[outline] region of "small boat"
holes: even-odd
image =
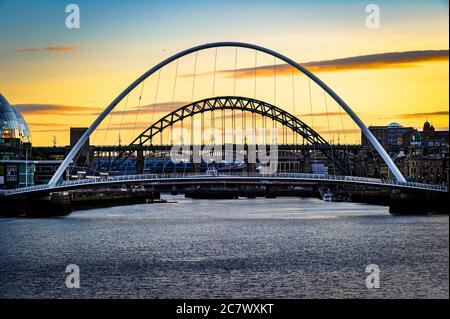
[[[323,200],[327,202],[331,202],[335,201],[334,195],[330,192],[329,188],[319,188],[319,191],[321,196]]]
[[[332,193],[326,193],[322,195],[322,199],[327,202],[332,202],[334,201],[334,197]]]

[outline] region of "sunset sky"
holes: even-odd
[[[394,121],[406,126],[421,127],[427,119],[438,129],[448,130],[449,90],[448,51],[449,26],[448,1],[243,1],[73,1],[80,6],[81,29],[66,29],[65,1],[32,1],[0,0],[0,93],[23,114],[31,129],[33,145],[51,145],[55,135],[60,146],[69,142],[68,130],[72,126],[88,126],[103,109],[126,87],[149,68],[173,54],[199,44],[220,41],[248,42],[268,47],[297,61],[313,72],[345,100],[367,125],[386,125]],[[214,63],[214,49],[198,54],[196,68],[193,55],[180,60],[176,92],[173,91],[174,63],[161,71],[159,85],[157,74],[145,81],[140,112],[136,114],[139,92],[133,92],[127,104],[120,104],[109,126],[123,124],[122,138],[126,141],[176,106],[213,95],[232,94],[255,97],[255,82],[254,53],[244,49],[219,49],[215,89],[211,91]],[[312,95],[308,96],[308,81],[303,75],[296,74],[292,88],[292,70],[279,61],[275,61],[276,77],[274,81],[274,59],[261,53],[257,59],[256,77],[257,81],[256,98],[275,104],[295,114],[323,134],[332,134],[323,114],[335,118],[334,130],[338,111],[331,101],[324,107],[324,98],[317,87],[312,88]],[[365,8],[371,2],[380,6],[381,28],[367,29]],[[347,121],[342,129],[347,130],[350,143],[358,139],[351,122]],[[117,132],[106,137],[108,143],[116,143]],[[129,111],[124,119],[119,112],[125,108]]]

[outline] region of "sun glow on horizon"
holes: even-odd
[[[149,4],[139,1],[130,6],[115,4],[104,18],[96,20],[93,14],[95,4],[80,1],[84,21],[79,31],[70,31],[59,25],[59,5],[51,3],[49,11],[41,14],[48,17],[32,26],[41,33],[33,33],[27,39],[19,35],[32,27],[22,20],[32,12],[17,12],[6,1],[2,8],[12,11],[1,24],[16,25],[16,20],[24,22],[11,32],[15,37],[3,42],[0,51],[0,72],[2,76],[1,93],[22,112],[30,127],[34,145],[51,145],[55,135],[59,145],[69,144],[69,127],[89,126],[100,112],[128,85],[149,68],[172,54],[200,43],[234,39],[243,42],[256,43],[275,50],[301,63],[325,82],[359,115],[366,125],[386,125],[393,121],[419,129],[427,119],[438,129],[448,129],[449,90],[448,55],[448,4],[430,2],[425,8],[420,2],[412,2],[401,7],[381,0],[383,24],[379,30],[369,30],[364,25],[364,3],[357,1],[339,6],[327,2],[320,5],[310,2],[263,3],[258,6],[258,13],[273,12],[271,27],[259,20],[250,25],[237,18],[244,13],[233,10],[236,3],[210,5],[195,3],[192,8],[161,3]],[[361,135],[345,113],[342,120],[339,107],[313,83],[310,95],[307,78],[270,56],[258,52],[255,69],[255,52],[246,49],[222,48],[215,66],[215,50],[207,50],[182,58],[177,67],[174,62],[163,69],[159,81],[157,73],[145,81],[142,99],[138,98],[141,85],[131,93],[127,103],[123,101],[102,125],[103,129],[109,125],[110,135],[98,141],[113,145],[120,138],[123,144],[129,142],[138,132],[177,107],[199,99],[224,95],[234,95],[251,97],[276,105],[295,115],[329,139],[333,139],[333,131],[341,130],[349,142],[357,142]],[[197,17],[201,14],[193,9],[202,8],[204,14],[220,9],[225,19],[210,22],[193,19],[191,24],[174,24],[177,18],[187,14]],[[143,18],[145,13],[158,9],[163,13],[169,6],[173,13],[164,19],[156,16],[154,22]],[[335,10],[336,16],[330,16],[326,26],[317,24],[317,16],[325,11],[329,13]],[[180,36],[179,27],[183,27],[189,36]],[[141,23],[138,29],[131,17]],[[155,35],[155,26],[161,31]],[[417,19],[408,18],[416,13]],[[242,4],[243,11],[249,5]],[[297,15],[304,19],[293,19]]]

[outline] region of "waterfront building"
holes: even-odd
[[[13,107],[9,103],[4,96],[0,94],[0,160],[14,160],[27,159],[31,151],[31,135],[27,124],[22,115]]]
[[[395,121],[386,126],[369,126],[369,129],[378,140],[383,147],[388,151],[398,152],[405,144],[405,139],[415,131],[417,130],[412,127],[405,127]],[[361,142],[363,146],[367,146],[372,147],[366,136],[361,132]]]
[[[50,160],[38,161],[33,159],[32,150],[31,136],[29,128],[23,116],[8,102],[4,96],[0,94],[0,188],[11,188],[22,187],[47,183],[61,163],[61,160]]]
[[[396,134],[391,132],[389,140],[387,133],[389,130],[389,126],[382,127],[380,126],[374,129],[378,134],[380,142],[387,143],[386,149],[391,157],[407,180],[417,182],[448,185],[449,181],[449,131],[437,131],[431,123],[426,120],[421,131],[416,129],[409,130],[403,130],[401,137],[397,139],[397,145],[389,144],[394,142],[393,136],[400,136],[400,131],[398,131],[402,126],[398,125],[391,126],[390,130],[397,130]],[[380,167],[380,175],[385,178],[392,178],[391,174],[386,165],[379,159]]]

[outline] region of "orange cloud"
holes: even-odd
[[[28,126],[33,127],[69,127],[69,124],[65,123],[33,123],[27,122]]]
[[[336,116],[345,115],[345,113],[343,112],[325,112],[321,113],[309,113],[297,115],[297,117],[308,117],[315,116],[313,117],[332,116]]]
[[[349,57],[337,59],[299,63],[313,73],[357,70],[370,70],[392,68],[401,68],[412,67],[418,63],[423,62],[448,61],[449,55],[449,50],[424,50],[420,51],[390,52],[384,53]],[[216,72],[230,78],[241,78],[262,77],[273,77],[275,73],[278,76],[291,76],[293,69],[289,64],[278,64],[276,65],[267,65],[254,68],[243,68],[235,70],[223,70]],[[213,71],[201,74],[197,74],[197,76],[213,74]],[[188,74],[183,77],[190,77],[194,74]]]
[[[318,133],[323,135],[330,134],[343,134],[341,135],[348,134],[358,134],[362,131],[359,129],[336,129],[328,130],[322,129],[324,130],[319,130],[317,131]],[[343,142],[345,141],[340,141]]]
[[[445,110],[441,111],[427,112],[414,113],[410,113],[398,114],[394,116],[395,118],[402,119],[416,119],[437,118],[446,118],[448,119],[449,114],[449,110]],[[391,119],[392,119],[392,117],[380,117],[376,119],[382,120]]]
[[[32,48],[20,49],[16,50],[16,52],[27,53],[42,51],[59,52],[68,52],[72,51],[77,50],[80,48],[76,46],[46,46],[42,48]]]
[[[42,115],[46,114],[57,115],[68,115],[72,116],[77,115],[91,115],[99,113],[103,109],[96,107],[92,107],[72,106],[53,104],[17,104],[13,105],[19,112],[26,115],[33,114]]]
[[[107,128],[99,128],[99,130],[106,131],[110,130],[113,131],[127,131],[132,130],[130,131],[139,130],[144,130],[151,126],[152,123],[148,122],[135,122],[137,123],[131,122],[125,122],[123,123],[115,123],[111,124],[111,126]]]
[[[427,112],[421,113],[414,113],[402,114],[398,115],[398,117],[406,119],[411,118],[415,118],[440,117],[442,116],[447,117],[449,116],[449,112],[448,110],[446,111]]]
[[[169,113],[181,107],[190,103],[191,102],[179,101],[175,101],[173,102],[162,102],[140,106],[136,106],[129,108],[126,110],[120,110],[114,111],[110,114],[121,114],[119,115],[125,114],[129,115],[136,114],[140,114],[163,113]]]

